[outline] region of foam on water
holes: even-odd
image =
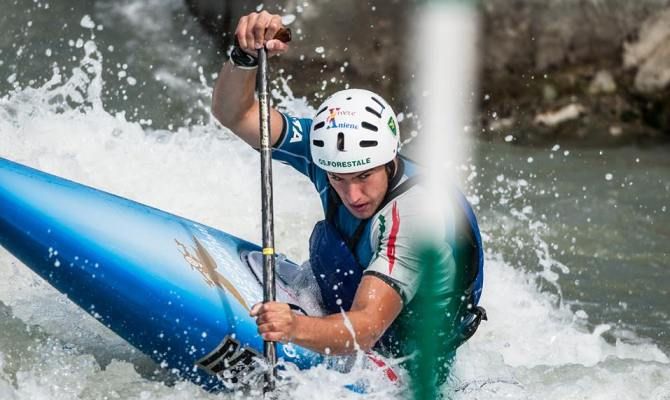
[[[153,130],[106,111],[101,101],[103,59],[93,40],[83,43],[80,67],[66,73],[54,68],[52,80],[41,88],[20,87],[0,98],[0,156],[205,223],[258,243],[260,238],[260,191],[258,154],[214,123],[187,126],[174,131]],[[488,251],[483,302],[490,316],[473,339],[459,350],[453,380],[443,391],[458,399],[507,398],[550,399],[585,398],[670,399],[670,370],[668,357],[653,343],[607,342],[602,335],[608,328],[605,324],[589,330],[584,313],[576,312],[560,301],[560,291],[539,291],[535,264],[523,270],[512,266],[501,250]],[[193,399],[236,397],[241,394],[208,394],[191,383],[179,381],[137,352],[67,300],[3,250],[0,259],[0,331],[0,399],[138,398]],[[323,216],[311,183],[287,167],[275,164],[275,200],[277,247],[297,261],[307,258],[307,238],[314,222]],[[281,398],[361,398],[342,386],[366,379],[372,392],[366,398],[388,398],[402,395],[402,390],[386,383],[379,373],[357,365],[352,373],[344,374],[321,367],[301,372],[290,366],[281,374],[291,379],[280,384]],[[550,247],[542,240],[542,228],[528,208],[515,212],[511,206],[504,218],[529,230],[532,240],[518,239],[518,246],[532,247],[538,259],[539,275],[559,287],[562,265],[551,258]],[[490,232],[500,212],[479,211],[488,218],[483,225],[486,242],[494,244],[503,239]],[[280,100],[284,107],[303,114],[307,110],[305,102],[282,93]],[[514,193],[520,184],[500,181],[507,193]],[[203,77],[197,90],[209,90]]]

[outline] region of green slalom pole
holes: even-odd
[[[416,299],[417,320],[421,323],[415,328],[417,352],[414,365],[410,367],[410,371],[412,379],[412,394],[414,399],[437,399],[438,387],[438,373],[449,374],[449,368],[447,364],[449,355],[455,350],[448,345],[439,341],[440,334],[447,330],[450,324],[444,316],[449,315],[454,315],[457,311],[454,306],[456,302],[446,304],[436,301],[437,295],[435,288],[431,283],[439,279],[439,272],[444,270],[443,260],[435,247],[430,245],[425,245],[420,253],[420,260],[423,273],[420,289],[422,291],[421,296]]]
[[[415,23],[414,60],[419,60],[414,92],[423,127],[419,140],[420,156],[427,169],[424,184],[429,194],[425,199],[424,210],[434,210],[438,214],[441,207],[450,202],[454,208],[459,206],[450,195],[450,186],[458,183],[457,172],[461,164],[467,160],[468,143],[463,127],[470,122],[472,93],[475,89],[476,52],[475,47],[478,30],[477,5],[475,1],[459,0],[426,0],[418,6]],[[411,395],[413,399],[424,400],[441,398],[440,383],[450,374],[453,357],[460,342],[457,338],[461,313],[466,282],[463,265],[459,265],[457,260],[463,260],[455,243],[451,246],[455,257],[445,256],[444,244],[435,241],[434,229],[445,229],[439,226],[427,227],[424,234],[416,236],[422,275],[419,291],[412,305],[416,317],[411,332],[417,352],[408,366],[411,378]],[[456,225],[456,230],[468,227]]]

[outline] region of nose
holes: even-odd
[[[363,194],[360,185],[357,183],[349,183],[345,186],[344,191],[345,197],[345,201],[350,204],[358,204],[363,196],[361,195]]]

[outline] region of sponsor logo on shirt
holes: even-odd
[[[303,137],[303,132],[302,127],[300,124],[299,120],[294,118],[291,122],[292,128],[292,135],[290,139],[290,143],[293,143],[302,141]]]

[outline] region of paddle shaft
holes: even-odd
[[[260,109],[260,134],[261,176],[262,202],[263,288],[263,302],[276,301],[275,273],[274,238],[273,197],[271,151],[270,112],[269,107],[267,53],[266,49],[262,48],[258,52],[257,90]],[[265,374],[265,382],[264,391],[274,391],[276,372],[276,342],[264,341],[264,356],[268,364],[268,369]]]

